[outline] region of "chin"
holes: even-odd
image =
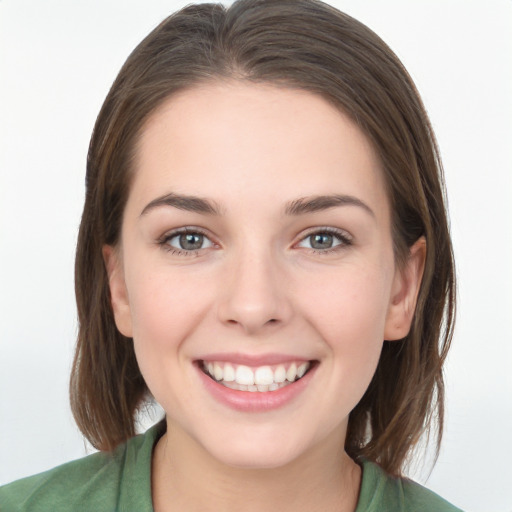
[[[286,466],[299,458],[310,449],[310,444],[304,440],[294,439],[287,430],[285,434],[277,433],[274,428],[267,432],[259,432],[255,429],[247,429],[247,432],[239,432],[237,436],[227,432],[227,435],[216,441],[209,440],[202,446],[219,462],[227,466],[240,469],[274,469]]]
[[[251,470],[258,470],[275,469],[286,466],[294,461],[297,457],[297,452],[292,450],[288,451],[280,449],[266,449],[262,450],[258,446],[254,446],[253,449],[248,449],[246,445],[240,450],[230,449],[221,453],[211,453],[220,463],[233,468]]]

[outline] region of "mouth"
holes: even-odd
[[[317,363],[317,361],[291,361],[286,363],[274,365],[265,365],[254,367],[240,364],[236,364],[220,361],[207,361],[203,360],[199,362],[199,366],[203,373],[219,384],[227,388],[237,391],[245,391],[259,393],[274,392],[286,387],[295,382],[302,379]]]

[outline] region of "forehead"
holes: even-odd
[[[174,192],[206,196],[228,207],[231,201],[244,201],[250,203],[258,196],[277,203],[304,196],[335,193],[356,195],[371,203],[386,203],[384,180],[379,161],[368,139],[352,121],[322,97],[305,91],[268,85],[255,85],[235,81],[206,84],[189,89],[172,96],[152,114],[142,129],[136,150],[135,175],[130,199],[142,203],[164,193]]]

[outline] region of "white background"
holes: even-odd
[[[0,484],[46,469],[86,453],[86,447],[70,416],[67,394],[68,378],[76,329],[73,281],[74,248],[83,199],[86,151],[95,118],[110,85],[131,49],[164,17],[187,2],[167,0],[130,1],[0,0]],[[332,4],[368,24],[396,51],[416,81],[434,125],[444,159],[459,280],[459,315],[453,348],[446,369],[448,397],[446,434],[440,458],[431,475],[420,467],[413,476],[468,512],[512,512],[512,347],[511,325],[512,199],[512,0],[381,1],[377,0],[331,0]]]

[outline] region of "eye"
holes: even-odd
[[[180,254],[193,253],[203,249],[205,249],[213,247],[213,242],[204,234],[198,231],[187,229],[173,232],[165,235],[159,242],[160,244],[165,246],[167,250],[171,251],[176,254]]]
[[[299,242],[298,247],[302,247],[314,250],[316,252],[328,252],[340,249],[349,245],[352,243],[351,237],[346,233],[340,230],[329,228],[331,229],[324,229],[313,232],[309,234]]]

